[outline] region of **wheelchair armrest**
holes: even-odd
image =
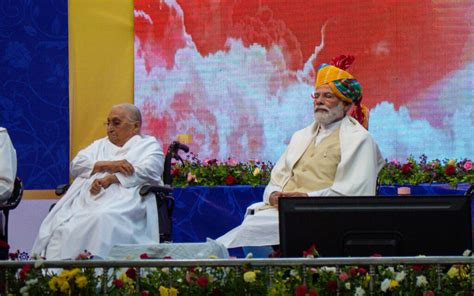
[[[159,193],[168,194],[172,192],[172,188],[169,186],[159,186],[145,185],[141,187],[139,193],[142,196],[144,196],[151,192],[152,193],[156,194]]]
[[[69,182],[68,184],[62,184],[57,186],[55,190],[55,194],[58,196],[61,196],[65,194],[69,188],[70,186]]]

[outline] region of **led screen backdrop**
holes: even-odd
[[[135,0],[135,103],[144,113],[145,131],[168,143],[184,132],[193,136],[191,149],[201,157],[276,160],[288,142],[293,132],[311,123],[313,119],[311,93],[313,89],[315,70],[321,64],[340,54],[352,54],[357,58],[350,72],[361,82],[364,97],[363,101],[371,110],[369,129],[379,143],[385,157],[403,159],[412,153],[415,157],[425,152],[430,158],[473,157],[474,111],[474,82],[473,1],[309,1],[305,0],[283,1],[191,0],[181,1]]]

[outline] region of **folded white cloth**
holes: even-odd
[[[230,257],[228,251],[224,246],[224,245],[214,240],[208,238],[206,242],[200,243],[172,243],[150,244],[143,244],[138,245],[134,244],[119,244],[114,246],[110,252],[108,258],[111,259],[127,259],[131,260],[138,259],[142,253],[146,253],[150,258],[157,259],[165,257],[170,257],[173,259],[207,259],[212,256],[222,259],[226,259]]]

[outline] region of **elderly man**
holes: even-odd
[[[278,224],[278,199],[282,197],[311,196],[375,195],[377,175],[384,163],[382,156],[376,143],[366,129],[356,120],[347,114],[352,107],[359,120],[366,123],[367,116],[360,110],[361,88],[356,79],[350,74],[346,70],[353,61],[353,57],[340,56],[332,61],[332,65],[323,64],[318,71],[316,85],[316,90],[312,95],[315,120],[311,125],[294,133],[288,146],[272,170],[271,179],[264,192],[263,202],[251,205],[246,213],[255,213],[246,216],[242,224],[216,240],[230,248],[244,246],[262,246],[279,244]]]
[[[68,191],[47,216],[41,226],[31,253],[45,256],[48,260],[73,258],[85,250],[104,259],[115,244],[135,244],[158,243],[159,236],[156,200],[150,196],[143,198],[139,195],[139,189],[143,184],[162,185],[161,177],[163,170],[163,153],[160,145],[154,137],[141,135],[140,130],[142,122],[139,110],[133,104],[122,104],[112,107],[107,119],[107,137],[98,140],[77,154],[71,165],[71,173],[75,179]]]
[[[16,152],[13,146],[7,131],[4,127],[0,127],[0,203],[4,202],[9,199],[13,190],[15,178],[16,178],[17,166]]]

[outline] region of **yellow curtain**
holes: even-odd
[[[133,63],[134,47],[133,43],[134,29],[133,0],[68,0],[69,17],[69,77],[70,121],[70,154],[71,160],[79,150],[87,146],[94,140],[105,136],[105,128],[103,124],[112,105],[125,102],[133,103]]]

